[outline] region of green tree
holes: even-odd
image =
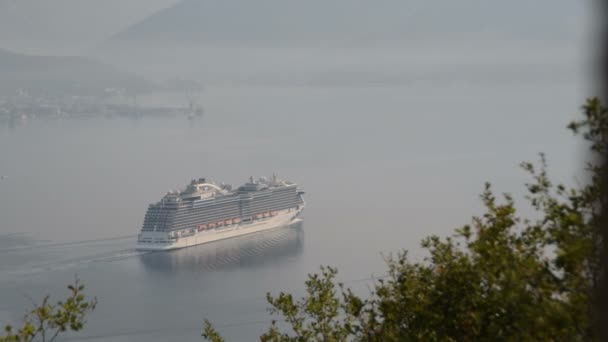
[[[389,277],[377,281],[369,298],[361,299],[335,281],[336,269],[322,266],[320,274],[309,275],[305,297],[295,301],[291,294],[282,293],[277,297],[267,295],[271,313],[282,316],[288,328],[282,331],[275,321],[262,337],[262,341],[423,341],[535,340],[566,341],[599,340],[593,327],[591,304],[592,292],[599,279],[599,252],[603,244],[601,234],[596,230],[604,204],[600,192],[600,180],[605,167],[597,160],[605,151],[605,145],[608,141],[608,112],[597,98],[590,98],[582,108],[582,118],[569,124],[568,129],[582,136],[589,145],[593,159],[584,167],[588,177],[584,186],[574,188],[552,182],[549,177],[545,157],[542,153],[537,164],[527,162],[520,164],[532,179],[526,185],[528,202],[537,215],[533,218],[523,218],[517,213],[513,198],[507,193],[498,198],[487,183],[481,196],[485,211],[481,216],[473,217],[471,224],[456,229],[453,235],[447,238],[429,237],[421,242],[429,256],[421,261],[410,261],[404,251],[387,259]],[[204,337],[219,342],[221,337],[206,320]]]
[[[36,341],[49,342],[53,341],[62,333],[68,331],[80,331],[84,326],[86,322],[85,317],[87,313],[95,309],[97,303],[97,299],[87,300],[83,293],[84,287],[77,278],[73,284],[68,286],[69,296],[64,300],[51,305],[49,295],[43,299],[42,303],[25,315],[23,324],[20,328],[16,329],[10,325],[5,327],[5,335],[0,337],[0,342],[25,342]]]

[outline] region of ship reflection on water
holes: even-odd
[[[290,226],[253,234],[170,251],[160,252],[152,252],[140,255],[140,260],[146,269],[153,271],[168,272],[194,272],[256,267],[272,262],[279,262],[284,259],[297,256],[302,253],[304,235],[302,221]]]

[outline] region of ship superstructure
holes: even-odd
[[[222,239],[229,238],[288,225],[296,220],[304,208],[303,191],[298,188],[297,184],[279,179],[275,175],[270,179],[262,177],[255,181],[251,176],[250,181],[235,189],[225,184],[217,184],[202,178],[193,181],[182,191],[170,191],[159,202],[150,205],[145,215],[142,229],[138,237],[137,248],[144,250],[163,250],[186,247]]]

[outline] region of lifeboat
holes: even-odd
[[[214,223],[211,223],[207,226],[211,229],[216,227],[216,224]]]
[[[241,221],[241,219],[240,218],[236,218],[232,220],[234,224],[235,223],[240,223]]]
[[[276,216],[278,213],[278,211],[272,211],[271,214],[272,216]]]
[[[229,225],[232,224],[232,219],[228,219],[224,221],[225,225]]]
[[[255,217],[256,218],[258,219],[263,217],[263,215],[261,214],[256,214]]]
[[[224,225],[224,221],[219,221],[216,223],[217,227],[222,227]]]
[[[263,217],[269,217],[270,216],[270,212],[265,212],[264,214],[263,212]]]
[[[207,229],[207,224],[200,224],[198,227],[198,231],[201,231]]]

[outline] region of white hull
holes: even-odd
[[[146,231],[141,233],[138,239],[136,249],[141,250],[168,250],[188,247],[215,241],[273,229],[289,225],[295,222],[303,209],[303,205],[298,209],[290,209],[279,211],[276,216],[269,217],[213,229],[197,232],[192,235],[179,237],[176,241],[168,241],[168,232],[156,232]],[[141,240],[147,240],[153,242],[141,242]]]

